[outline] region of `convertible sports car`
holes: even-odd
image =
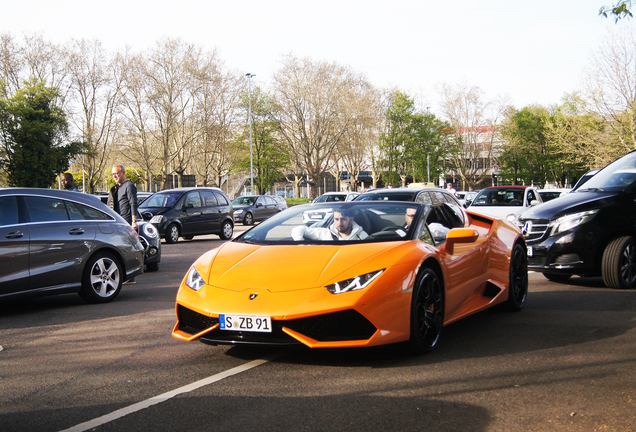
[[[282,345],[303,344],[310,347],[363,347],[408,341],[415,352],[423,353],[432,350],[438,342],[443,326],[469,315],[501,303],[513,310],[521,310],[525,305],[528,285],[526,248],[523,237],[515,226],[506,221],[470,213],[452,203],[428,204],[391,201],[354,201],[293,207],[257,225],[239,237],[201,256],[188,271],[179,289],[176,302],[177,322],[172,333],[175,338],[187,341],[198,340],[210,344],[259,344]],[[308,227],[303,224],[302,213],[318,206],[330,207],[333,211],[328,219]]]

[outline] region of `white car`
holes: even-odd
[[[541,197],[543,202],[546,202],[564,195],[568,193],[573,189],[570,188],[550,188],[546,189],[541,189],[537,191]]]
[[[312,203],[333,202],[351,201],[360,194],[357,192],[328,192],[313,200]],[[306,225],[311,225],[314,223],[319,222],[327,218],[331,215],[332,211],[330,208],[321,208],[314,210],[310,210],[303,212],[303,223]]]
[[[514,186],[497,186],[484,188],[474,199],[467,210],[476,213],[490,216],[494,216],[515,223],[521,214],[533,206],[543,202],[537,190],[532,187],[512,185]]]

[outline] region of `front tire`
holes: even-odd
[[[219,236],[222,240],[228,240],[232,238],[233,234],[233,226],[231,222],[227,221],[223,222]]]
[[[166,232],[165,239],[167,244],[173,244],[177,243],[180,235],[178,226],[176,224],[172,223],[167,227]]]
[[[524,247],[520,244],[516,244],[513,249],[511,257],[509,277],[509,296],[506,304],[508,309],[512,311],[519,311],[523,309],[527,300],[528,287],[527,253]]]
[[[252,225],[253,223],[253,215],[250,213],[246,213],[245,217],[244,215],[243,225]]]
[[[82,280],[82,285],[79,295],[86,301],[90,303],[106,303],[112,301],[120,292],[123,280],[123,270],[117,259],[109,253],[104,252],[96,254],[89,259],[85,268]]]
[[[423,268],[413,289],[412,298],[410,324],[410,332],[411,330],[410,342],[411,350],[417,354],[423,354],[432,351],[437,344],[441,333],[444,319],[444,297],[442,285],[435,271],[429,268]]]
[[[603,254],[602,261],[602,277],[605,285],[611,288],[628,289],[634,288],[636,284],[636,243],[633,237],[629,236],[624,236],[616,239],[609,243]]]

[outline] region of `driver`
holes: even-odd
[[[347,209],[338,209],[333,211],[333,222],[328,228],[322,227],[314,227],[298,226],[292,229],[292,237],[295,241],[308,240],[363,240],[369,236],[354,220],[352,211]]]

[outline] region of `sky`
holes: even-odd
[[[256,75],[252,83],[266,88],[285,55],[339,63],[365,75],[378,88],[397,88],[408,93],[421,106],[429,106],[434,114],[439,108],[439,86],[444,83],[452,85],[464,84],[481,88],[486,99],[505,97],[518,109],[531,104],[550,105],[560,103],[563,95],[580,89],[583,75],[593,53],[601,47],[609,32],[636,26],[634,19],[618,22],[597,16],[600,6],[611,4],[615,0],[456,0],[452,1],[410,0],[329,0],[313,1],[291,0],[192,0],[170,1],[113,0],[106,2],[87,0],[0,0],[0,32],[20,37],[24,34],[39,34],[56,43],[64,43],[72,39],[99,39],[108,50],[118,50],[128,46],[135,50],[142,51],[155,45],[158,40],[169,37],[217,50],[227,69]]]

